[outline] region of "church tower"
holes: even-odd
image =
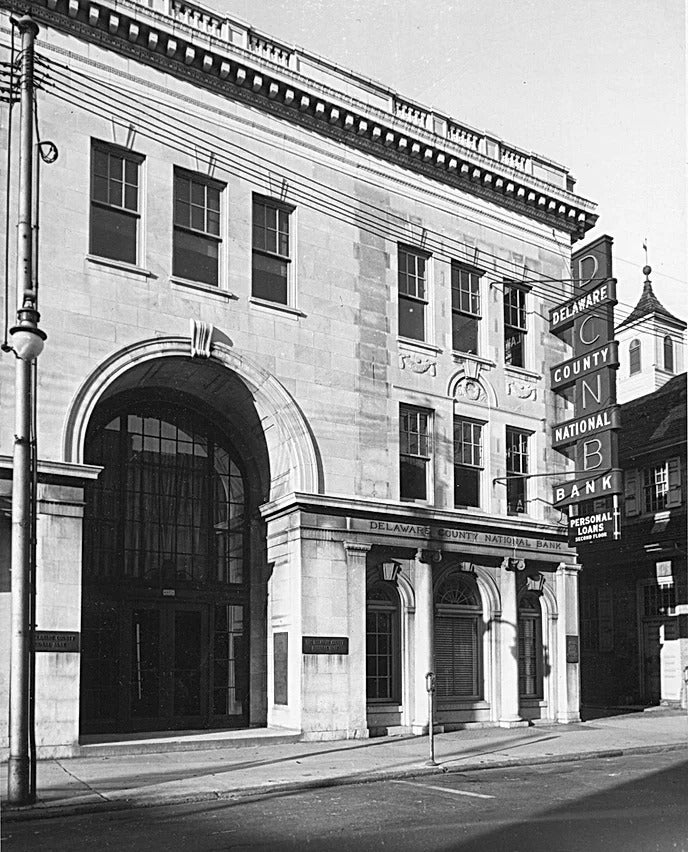
[[[619,343],[619,355],[620,365],[617,379],[617,399],[620,404],[652,392],[684,370],[684,353],[686,322],[672,315],[655,296],[650,279],[651,267],[647,265],[642,268],[645,278],[642,295],[634,309],[616,328],[616,338]]]

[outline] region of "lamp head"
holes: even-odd
[[[42,352],[46,335],[37,325],[40,318],[38,311],[30,307],[24,307],[18,310],[18,324],[10,329],[13,350],[18,358],[30,362],[34,361]]]

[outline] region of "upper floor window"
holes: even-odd
[[[286,305],[290,300],[290,277],[292,258],[290,234],[290,217],[294,208],[274,200],[254,196],[253,201],[252,274],[252,295],[257,298]]]
[[[663,341],[663,355],[664,369],[669,372],[674,373],[674,347],[672,337],[666,334]]]
[[[398,251],[398,292],[399,332],[400,336],[417,340],[425,340],[426,334],[427,279],[428,255],[415,249],[399,246]]]
[[[526,307],[527,290],[512,284],[504,283],[504,355],[506,364],[517,367],[525,367],[525,345],[527,328]]]
[[[482,424],[474,421],[455,417],[454,422],[454,502],[455,506],[480,506],[480,481],[483,467],[482,438]]]
[[[629,350],[629,367],[630,375],[633,375],[641,371],[641,344],[639,340],[635,339],[630,343]]]
[[[175,169],[174,180],[173,276],[216,286],[219,284],[220,230],[220,209],[221,185],[202,176]]]
[[[138,232],[140,216],[139,205],[139,172],[143,157],[127,150],[93,141],[92,145],[91,172],[90,253],[97,256],[133,264],[138,261]]]
[[[663,511],[667,506],[669,487],[668,466],[666,462],[659,465],[647,468],[643,472],[643,491],[645,512]]]
[[[427,500],[429,491],[430,465],[432,456],[431,437],[431,412],[417,407],[401,404],[400,410],[400,500]]]
[[[451,275],[452,297],[452,348],[456,351],[467,353],[477,354],[478,350],[479,324],[481,317],[480,292],[480,273],[462,266],[456,262],[452,262]]]
[[[528,449],[529,433],[518,429],[506,426],[506,461],[507,483],[507,512],[512,513],[522,513],[526,512],[527,496],[527,475],[529,470],[528,455]]]

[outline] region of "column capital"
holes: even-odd
[[[420,562],[426,564],[439,563],[442,559],[443,554],[440,550],[422,549],[418,549],[415,555],[415,559]]]
[[[370,550],[372,545],[368,544],[350,541],[344,541],[343,544],[347,555],[353,555],[364,556]]]

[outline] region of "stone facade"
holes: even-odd
[[[549,425],[563,415],[548,388],[548,365],[566,358],[566,346],[548,333],[548,309],[568,295],[568,246],[595,222],[594,205],[575,195],[566,169],[402,100],[396,94],[190,4],[46,0],[30,4],[39,27],[39,63],[52,85],[40,93],[40,136],[57,144],[60,159],[40,168],[40,310],[48,341],[38,367],[39,453],[37,627],[46,630],[84,631],[81,653],[96,661],[95,639],[107,636],[89,595],[100,591],[95,544],[82,531],[83,516],[92,517],[101,459],[94,457],[94,436],[110,415],[175,405],[203,417],[213,435],[224,435],[242,473],[246,498],[242,582],[221,601],[244,612],[228,676],[246,678],[235,723],[293,728],[309,738],[362,737],[381,730],[423,731],[428,726],[426,676],[443,653],[435,719],[447,727],[474,724],[525,724],[528,720],[575,721],[579,712],[576,554],[567,548],[561,514],[551,508],[551,476],[564,471],[565,460],[550,447]],[[145,630],[197,613],[200,662],[186,673],[203,693],[200,712],[175,712],[161,685],[160,705],[139,723],[161,727],[222,726],[208,653],[214,618],[210,591],[178,576],[129,588],[118,580],[99,603],[117,616],[107,635],[123,661],[112,694],[119,709],[97,734],[138,729],[132,707],[148,689],[146,678],[185,670],[163,629],[160,663],[145,669]],[[73,754],[84,731],[85,666],[76,654],[38,653],[36,701],[39,754]],[[92,170],[96,149],[113,153],[138,167],[135,262],[105,257],[94,243]],[[178,176],[219,193],[216,283],[173,271]],[[288,259],[283,302],[255,295],[255,199],[288,216]],[[400,478],[403,406],[427,416],[429,449],[422,455],[425,495],[410,499]],[[478,507],[455,506],[456,422],[479,425]],[[401,336],[400,246],[423,258],[422,329],[415,337]],[[474,275],[478,303],[475,351],[457,351],[452,333],[460,269]],[[504,282],[520,282],[525,293],[523,354],[518,366],[505,363]],[[528,477],[519,508],[507,507],[507,445],[509,429],[523,436]],[[6,355],[0,365],[0,406],[13,408],[12,362]],[[7,417],[0,425],[4,472],[9,472],[13,430]],[[330,653],[307,653],[305,639],[348,640]],[[374,655],[371,624],[394,648]],[[470,647],[464,671],[459,650],[463,630]],[[395,580],[381,580],[382,564],[397,565]],[[365,689],[373,658],[379,682]]]

